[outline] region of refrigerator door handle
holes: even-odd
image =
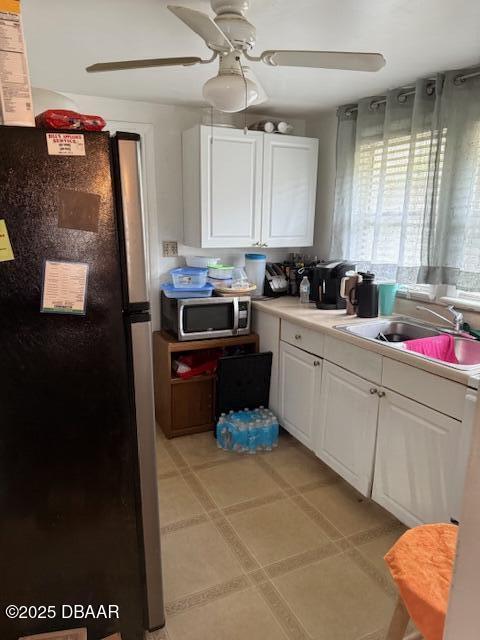
[[[121,217],[120,223],[123,228],[124,255],[127,285],[127,304],[136,305],[147,302],[149,298],[145,260],[145,247],[143,229],[143,209],[142,190],[140,176],[140,142],[138,136],[129,136],[119,133],[115,138],[117,161],[117,168],[118,209]]]
[[[156,427],[154,405],[152,348],[151,340],[152,330],[150,321],[139,322],[131,321],[131,330],[135,392],[136,428],[137,434],[141,503],[141,511],[145,565],[147,616],[148,629],[153,630],[164,626],[165,621],[164,614],[161,557],[159,508],[157,480],[156,441]]]

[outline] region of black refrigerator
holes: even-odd
[[[32,633],[87,627],[90,640],[121,632],[123,640],[141,640],[145,630],[164,626],[156,463],[150,320],[142,219],[139,136],[119,133],[112,140],[107,132],[50,132],[34,128],[0,126],[0,639],[13,640]],[[76,618],[71,607],[81,605]]]

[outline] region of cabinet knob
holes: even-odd
[[[379,397],[381,398],[385,397],[386,393],[383,391],[379,391],[378,394]]]
[[[371,395],[378,394],[378,389],[376,388],[370,388],[370,393]]]
[[[319,365],[321,364],[320,361],[317,360],[313,362],[314,366],[315,367],[321,366]]]
[[[294,336],[296,340],[300,340],[302,338],[301,334],[295,334],[295,336]]]

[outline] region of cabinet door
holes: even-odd
[[[202,247],[249,247],[260,241],[261,221],[261,199],[263,164],[263,133],[251,131],[246,134],[241,130],[212,128],[207,126],[201,126],[201,211],[202,218],[201,229]]]
[[[458,421],[390,391],[385,391],[385,396],[381,399],[380,408],[374,483],[372,498],[410,527],[426,523],[441,522],[449,522],[451,517],[450,508],[458,441],[461,433],[461,423]]]
[[[461,428],[461,433],[458,440],[457,458],[452,485],[452,496],[450,514],[452,519],[458,522],[462,521],[462,507],[464,490],[468,464],[472,447],[472,443],[475,419],[475,415],[477,400],[477,392],[468,388],[465,398],[463,418]]]
[[[280,346],[280,356],[279,397],[280,419],[282,426],[307,447],[313,449],[314,422],[316,418],[315,400],[320,391],[321,379],[321,368],[322,362],[319,358],[281,341]]]
[[[309,138],[266,134],[264,140],[264,163],[262,225],[262,241],[270,247],[309,246],[313,245],[313,239],[317,182],[318,140]]]
[[[253,309],[253,322],[252,329],[259,335],[260,351],[272,351],[272,362],[270,392],[269,405],[270,409],[278,416],[280,416],[278,396],[279,379],[278,375],[279,369],[280,328],[280,318],[260,311],[257,309]]]
[[[361,493],[366,496],[370,495],[372,485],[379,400],[376,387],[369,382],[331,363],[324,361],[319,411],[320,426],[316,446],[316,454]]]

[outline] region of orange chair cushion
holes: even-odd
[[[416,527],[406,532],[395,544],[385,556],[385,560],[396,583],[401,597],[413,621],[426,640],[442,640],[457,539],[458,526],[446,524],[434,524]]]

